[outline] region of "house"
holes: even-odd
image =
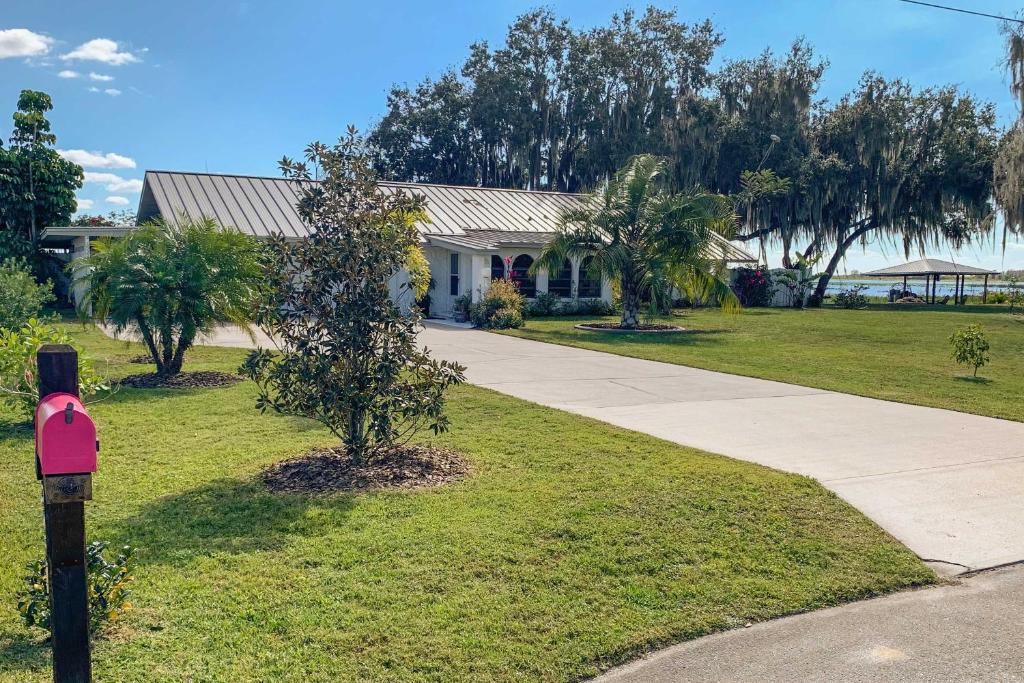
[[[567,259],[559,272],[530,274],[529,268],[557,229],[560,212],[576,205],[584,195],[564,193],[416,183],[380,182],[383,191],[423,194],[429,219],[418,226],[433,281],[430,315],[445,317],[452,315],[455,298],[464,294],[476,301],[492,279],[509,277],[529,299],[545,291],[567,298],[612,299],[610,282],[589,275],[586,260]],[[296,209],[298,182],[283,178],[189,172],[146,171],[137,214],[138,224],[157,218],[173,221],[208,217],[261,239],[279,233],[288,238],[300,238],[308,234]],[[64,249],[72,260],[89,255],[89,238],[121,236],[133,228],[50,227],[41,234],[45,246]],[[753,262],[756,258],[722,238],[713,257],[730,262]],[[404,276],[399,273],[390,284],[397,301]]]

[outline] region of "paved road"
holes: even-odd
[[[897,403],[533,341],[472,330],[430,324],[422,340],[437,356],[463,362],[470,382],[525,399],[594,418],[671,441],[813,477],[871,517],[941,573],[948,575],[1024,560],[1024,424]]]
[[[749,628],[729,631],[670,647],[614,670],[596,679],[594,683],[780,683],[813,682],[874,683],[917,681],[939,683],[1024,681],[1024,637],[1020,629],[1020,614],[1024,613],[1024,566],[988,572],[963,580],[957,585],[913,591],[754,625]]]
[[[587,416],[686,445],[814,477],[872,518],[945,576],[1024,560],[1024,424],[948,411],[882,401],[828,391],[549,344],[456,327],[428,324],[420,339],[438,356],[465,364],[469,382],[521,398]],[[205,340],[209,344],[250,347],[251,340],[228,328]]]

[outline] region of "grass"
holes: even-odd
[[[878,527],[812,480],[678,446],[474,387],[460,387],[451,395],[452,432],[440,441],[461,450],[472,461],[473,477],[440,490],[312,497],[268,494],[255,478],[269,464],[332,440],[311,422],[255,412],[253,388],[244,382],[234,387],[202,390],[124,390],[90,408],[98,422],[103,446],[87,518],[89,537],[141,548],[132,612],[93,647],[97,681],[575,680],[592,675],[658,646],[743,624],[935,581],[932,572]],[[38,482],[33,477],[31,434],[0,417],[0,681],[48,681],[48,651],[37,632],[25,631],[14,608],[25,563],[43,551]],[[80,328],[75,334],[112,377],[145,369],[125,362],[140,351]],[[199,349],[190,356],[190,369],[232,370],[243,356],[237,349]]]
[[[672,321],[689,329],[688,334],[652,335],[575,330],[573,326],[582,319],[554,318],[530,318],[522,329],[502,332],[535,340],[604,351],[617,354],[815,387],[894,401],[943,408],[1024,422],[1024,316],[1007,314],[1005,306],[909,307],[874,306],[864,310],[820,309],[815,310],[751,309],[734,316],[715,310],[681,311]],[[991,364],[978,371],[985,380],[971,380],[972,368],[957,365],[951,360],[949,337],[957,327],[972,323],[982,324],[991,343]]]

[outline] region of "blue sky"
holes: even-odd
[[[333,140],[350,123],[364,130],[383,114],[388,87],[394,83],[413,83],[463,61],[470,43],[482,39],[500,45],[510,20],[527,9],[545,3],[580,28],[606,23],[611,14],[631,5],[641,9],[647,4],[605,0],[540,3],[458,1],[429,3],[394,0],[384,3],[179,0],[175,2],[5,0],[0,22],[0,115],[7,122],[21,88],[43,89],[55,98],[52,118],[60,149],[86,151],[75,159],[87,167],[90,180],[79,194],[93,213],[137,206],[139,181],[145,169],[201,170],[277,175],[276,161],[284,154],[295,155],[312,139]],[[782,52],[796,36],[805,36],[830,63],[821,95],[833,100],[852,88],[866,69],[904,78],[919,86],[954,83],[995,104],[1004,124],[1017,115],[1001,63],[1004,50],[998,22],[885,0],[743,0],[700,2],[684,1],[653,4],[677,8],[684,21],[711,18],[727,40],[716,59],[754,56],[766,47]],[[1004,256],[994,245],[967,250],[961,257],[999,268],[1024,268],[1024,243],[1014,243]],[[863,270],[903,259],[893,248],[876,245],[850,255],[847,268]],[[1010,16],[1022,7],[1017,0],[951,0],[947,3]],[[9,124],[0,123],[5,138]]]

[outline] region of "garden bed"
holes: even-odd
[[[162,376],[156,373],[137,374],[126,376],[117,382],[122,386],[140,389],[171,388],[179,389],[206,388],[229,386],[242,380],[242,377],[235,374],[217,371],[196,371],[192,372],[184,372],[171,376]]]
[[[262,479],[267,488],[275,492],[300,493],[326,493],[391,489],[415,489],[441,486],[466,476],[470,470],[467,462],[456,452],[450,449],[427,446],[408,445],[393,448],[370,457],[356,465],[342,447],[318,450],[303,456],[277,463],[264,472]]]
[[[617,323],[581,323],[574,326],[576,329],[592,331],[614,332],[627,333],[675,333],[687,331],[683,327],[667,324],[642,324],[635,328],[623,328]]]

